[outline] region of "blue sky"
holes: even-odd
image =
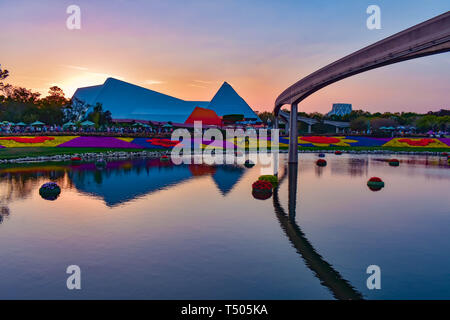
[[[11,71],[10,82],[45,93],[49,85],[58,84],[70,96],[77,87],[102,83],[108,75],[185,99],[210,100],[223,81],[229,82],[256,110],[270,110],[278,94],[291,84],[319,68],[376,41],[449,10],[450,2],[430,0],[414,1],[208,1],[122,1],[118,0],[102,1],[33,1],[0,1],[0,17],[6,31],[0,34],[2,46],[0,63]],[[444,54],[402,63],[359,75],[330,86],[318,92],[303,102],[301,108],[308,112],[314,111],[327,112],[333,102],[348,102],[359,108],[374,111],[400,111],[404,110],[425,111],[449,107],[450,55]],[[366,7],[376,3],[381,9],[381,30],[367,30],[366,25]],[[66,9],[69,4],[77,4],[81,10],[81,30],[67,30],[65,23],[67,18]]]

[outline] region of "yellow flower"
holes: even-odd
[[[431,138],[394,138],[389,141],[382,146],[385,147],[415,147],[436,148],[450,148],[449,146],[437,139]]]
[[[119,139],[126,142],[131,142],[136,138],[132,137],[116,137],[116,139]]]
[[[354,143],[359,142],[356,140],[348,139],[344,136],[336,136],[332,137],[324,136],[306,136],[302,137],[298,137],[298,143],[302,145],[303,144],[311,144],[315,146],[322,147],[327,147],[331,145],[338,146],[350,146],[350,143]]]
[[[41,136],[32,137],[34,136],[21,136],[19,137],[1,137],[0,141],[0,145],[8,148],[21,147],[55,147],[61,144],[71,140],[78,136],[46,136],[41,138],[52,138],[41,142],[37,142],[32,143],[33,140]],[[31,143],[23,142],[29,140]],[[22,141],[14,141],[14,139],[20,140]]]

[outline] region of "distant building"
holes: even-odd
[[[108,78],[102,85],[80,88],[76,90],[73,97],[78,99],[89,105],[92,109],[96,103],[101,103],[104,110],[109,110],[112,114],[113,119],[123,119],[148,120],[162,122],[170,121],[176,123],[184,123],[192,113],[196,107],[212,110],[219,116],[231,114],[242,114],[246,120],[253,120],[260,121],[258,116],[238,93],[226,82],[224,82],[211,101],[188,101],[180,99],[113,78]]]
[[[352,111],[352,104],[342,103],[334,103],[332,106],[332,110],[326,115],[330,116],[335,115],[339,116],[343,116],[351,113]]]

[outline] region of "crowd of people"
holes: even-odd
[[[8,123],[0,123],[0,134],[48,134],[71,133],[93,133],[116,134],[120,135],[123,134],[165,134],[170,133],[174,130],[172,127],[150,126],[144,126],[120,125],[114,124],[97,128],[95,126],[59,125],[19,125]]]

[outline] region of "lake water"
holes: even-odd
[[[317,154],[301,154],[297,170],[287,165],[285,155],[281,155],[279,165],[280,187],[269,200],[258,200],[252,197],[251,184],[263,173],[271,171],[258,165],[250,169],[240,166],[173,165],[153,159],[108,162],[107,168],[100,170],[93,164],[39,164],[0,168],[0,199],[1,213],[0,236],[0,299],[44,299],[51,298],[74,299],[353,299],[450,299],[450,171],[445,158],[418,156],[397,156],[401,162],[399,167],[390,167],[382,155],[327,155],[328,166],[316,167]],[[68,290],[66,286],[66,267],[77,264],[81,269],[81,290]],[[43,200],[39,194],[39,187],[47,181],[56,181],[63,190],[55,201]],[[368,265],[378,265],[381,270],[381,290],[369,290],[366,285]],[[385,187],[377,192],[371,191],[365,183],[373,175],[384,179]]]

